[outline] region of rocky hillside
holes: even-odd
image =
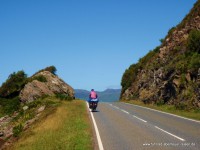
[[[22,71],[15,72],[11,74],[8,78],[2,85],[0,88],[0,149],[6,148],[10,145],[20,136],[21,132],[28,129],[35,122],[41,119],[56,110],[56,107],[60,104],[61,100],[72,100],[74,97],[74,89],[62,80],[55,74],[56,70],[55,66],[51,66],[37,72],[33,76],[29,77]]]
[[[23,72],[25,71],[18,71],[16,74],[15,72],[11,74],[8,78],[2,85],[0,88],[0,99],[4,99],[8,99],[12,101],[12,99],[18,99],[22,102],[29,102],[42,97],[46,96],[63,95],[66,97],[73,98],[74,96],[74,91],[72,87],[66,83],[55,74],[56,70],[57,69],[53,66],[49,66],[51,67],[46,67],[46,68],[39,71],[30,77],[26,77],[28,76]]]
[[[138,99],[146,103],[166,104],[170,104],[174,105],[178,108],[183,109],[187,109],[200,108],[200,0],[198,0],[187,16],[183,20],[180,24],[170,30],[169,31],[167,36],[162,40],[162,44],[151,51],[147,55],[140,59],[138,63],[130,66],[125,72],[122,78],[121,84],[122,86],[121,99],[130,100]]]
[[[19,95],[21,101],[23,102],[32,101],[45,95],[54,96],[52,95],[60,94],[64,94],[69,96],[70,97],[74,97],[74,93],[73,88],[66,83],[57,76],[48,71],[44,71],[40,72],[31,77],[34,80],[32,81],[27,83],[21,91]],[[39,78],[43,78],[43,80],[37,80],[38,76]]]

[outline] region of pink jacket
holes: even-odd
[[[95,91],[91,91],[90,94],[90,98],[95,99],[97,98],[97,95]]]

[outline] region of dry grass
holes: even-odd
[[[24,133],[18,141],[12,148],[12,149],[19,150],[58,150],[56,149],[63,150],[76,150],[74,149],[83,150],[89,150],[93,148],[92,139],[92,129],[88,115],[86,110],[86,106],[84,101],[76,100],[75,101],[69,102],[64,101],[63,100],[62,105],[59,106],[55,112],[48,116],[47,116],[45,120],[38,122],[35,126],[34,124],[33,128]]]

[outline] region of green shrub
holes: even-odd
[[[176,105],[175,103],[175,108],[178,110],[186,110],[187,106],[186,104],[182,103],[177,103]]]
[[[156,65],[152,67],[159,67],[160,64],[156,63],[158,62],[153,59],[153,57],[159,52],[159,48],[161,47],[156,47],[154,50],[150,51],[149,52],[147,55],[140,59],[139,58],[139,62],[137,64],[133,64],[127,69],[126,70],[123,75],[121,81],[122,90],[121,94],[125,92],[124,91],[130,87],[135,80],[136,80],[139,69],[142,69],[146,67],[147,66],[147,67],[151,66],[149,64],[154,64]],[[148,64],[148,66],[146,65]]]
[[[156,104],[157,106],[161,106],[165,104],[164,100],[160,100],[156,102]]]
[[[172,27],[168,32],[168,35],[171,35],[176,29],[176,27]]]
[[[37,75],[39,76],[35,76],[28,79],[27,82],[32,82],[33,80],[37,80],[41,82],[47,82],[47,81],[46,77],[42,75]]]
[[[23,115],[23,119],[26,121],[31,119],[34,118],[34,113],[32,112],[25,112]]]
[[[200,54],[196,53],[194,53],[191,57],[190,61],[188,65],[188,69],[192,71],[197,71],[200,67]]]
[[[56,75],[56,72],[57,70],[55,66],[51,66],[47,67],[43,69],[40,70],[33,75],[33,76],[37,74],[38,73],[42,72],[43,71],[48,71],[55,75]]]
[[[60,99],[61,100],[73,100],[73,98],[67,94],[56,94],[56,98]]]
[[[14,127],[13,130],[13,135],[14,137],[18,137],[23,130],[23,125],[20,123]]]
[[[183,88],[187,83],[186,78],[186,75],[185,74],[181,74],[180,80],[180,84]]]
[[[51,66],[46,68],[43,70],[51,72],[52,74],[56,75],[56,72],[57,70],[55,66]]]
[[[189,34],[188,40],[187,43],[187,49],[192,52],[195,52],[200,53],[200,31],[198,30],[192,30]]]
[[[160,40],[161,44],[163,43],[165,39],[160,39],[159,42]]]
[[[139,99],[139,93],[134,93],[130,98],[130,100],[135,100]]]
[[[195,109],[194,110],[195,113],[200,113],[200,108],[197,108]]]
[[[0,93],[1,97],[6,98],[12,98],[18,96],[20,91],[24,86],[26,82],[27,78],[27,75],[23,72],[25,71],[18,71],[16,74],[15,72],[10,75],[9,75],[8,79],[4,82],[0,88]]]
[[[31,109],[31,108],[35,108],[41,105],[42,105],[42,101],[38,100],[35,100],[31,102],[26,105]]]
[[[176,70],[180,72],[181,73],[185,73],[189,70],[193,72],[195,72],[199,69],[200,65],[200,54],[199,54],[196,52],[188,52],[186,53],[178,56],[170,63],[169,63],[168,67],[171,66],[173,66],[175,63],[175,66]]]
[[[138,66],[139,64],[140,68],[144,68],[148,63],[148,65],[153,62],[154,62],[154,59],[153,59],[155,55],[159,52],[160,47],[157,47],[153,50],[148,52],[144,57],[139,59]]]
[[[10,99],[0,98],[0,106],[2,107],[1,109],[1,113],[3,113],[5,115],[9,115],[16,111],[20,108],[20,102],[18,97],[14,97],[16,98]]]
[[[134,81],[136,79],[139,67],[138,65],[134,64],[132,65],[127,69],[126,70],[123,75],[122,78],[121,82],[122,90],[122,94],[127,88],[128,90],[128,86],[129,88]]]
[[[179,55],[169,64],[172,66],[176,65],[175,66],[175,68],[178,72],[182,73],[186,73],[187,71],[188,62],[187,58],[185,54],[181,54],[183,55]]]

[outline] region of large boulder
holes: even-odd
[[[24,102],[29,102],[46,95],[52,96],[56,94],[65,94],[71,97],[74,97],[74,92],[73,88],[62,80],[57,76],[53,74],[48,71],[42,71],[31,77],[32,79],[36,79],[26,84],[24,88],[21,91],[19,96],[21,101]],[[43,81],[36,80],[40,75],[40,77],[42,76],[47,80]]]

